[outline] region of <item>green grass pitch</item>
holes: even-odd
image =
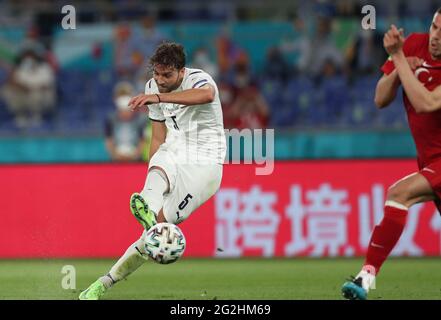
[[[341,299],[340,288],[348,275],[356,275],[363,260],[356,259],[191,259],[187,258],[170,265],[159,265],[148,261],[126,280],[119,283],[106,294],[105,299],[127,299],[166,300],[181,299],[194,300],[261,299],[306,300]],[[0,260],[0,299],[77,299],[80,290],[84,289],[99,276],[107,272],[115,260]],[[369,298],[374,300],[381,299],[441,299],[441,258],[389,259],[384,266],[381,274],[377,281],[377,289],[370,292]],[[62,280],[65,275],[61,271],[64,265],[74,265],[76,272],[76,289],[62,289]]]

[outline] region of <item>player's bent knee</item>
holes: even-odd
[[[149,172],[157,171],[168,180],[168,178],[167,174],[165,170],[159,166],[153,165],[155,166],[153,166],[149,168]]]
[[[404,187],[402,184],[398,183],[398,184],[392,186],[388,189],[386,197],[388,201],[392,201],[405,205],[411,200],[411,194],[408,188]]]
[[[165,170],[162,168],[158,166],[151,166],[153,167],[149,168],[149,174],[155,172],[166,182],[167,186],[167,194],[170,190],[170,181],[168,176]]]

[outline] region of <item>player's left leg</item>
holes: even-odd
[[[384,216],[380,224],[375,227],[370,240],[364,265],[362,269],[358,275],[343,285],[342,290],[343,296],[348,299],[366,299],[370,289],[375,288],[375,278],[384,262],[398,241],[404,229],[408,212],[408,208],[414,204],[434,200],[435,196],[432,185],[422,173],[414,173],[398,181],[388,189],[387,198],[384,209]]]
[[[128,248],[124,254],[113,266],[107,274],[99,278],[80,294],[79,299],[82,300],[97,300],[101,298],[104,293],[119,281],[125,278],[139,268],[142,264],[149,259],[144,247],[145,243],[143,239],[145,231],[144,231],[141,237]]]

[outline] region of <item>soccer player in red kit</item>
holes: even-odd
[[[387,198],[384,208],[384,216],[380,224],[375,227],[370,240],[364,264],[359,274],[342,286],[342,295],[348,299],[366,299],[369,289],[375,289],[375,278],[384,262],[398,241],[405,226],[408,209],[414,204],[433,200],[441,213],[441,81],[441,7],[434,15],[429,33],[411,33],[404,41],[402,29],[398,30],[393,24],[383,38],[384,47],[390,56],[381,69],[384,73],[377,85],[375,95],[375,103],[380,108],[386,107],[394,100],[399,86],[404,87],[404,103],[407,114],[409,126],[414,139],[417,151],[417,159],[419,171],[402,178],[390,187],[387,192]]]

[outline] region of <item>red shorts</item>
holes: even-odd
[[[423,168],[418,172],[423,175],[428,181],[433,190],[436,195],[436,199],[434,201],[439,213],[441,214],[441,160],[437,160],[439,161],[434,162]]]

